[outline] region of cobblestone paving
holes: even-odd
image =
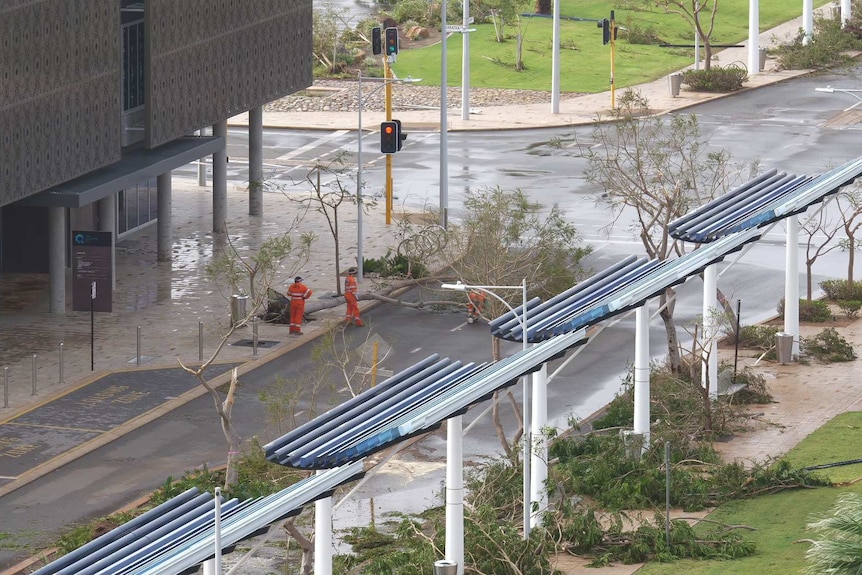
[[[317,80],[310,89],[277,100],[265,106],[263,111],[296,112],[358,112],[358,82],[346,80]],[[514,90],[491,88],[471,88],[470,93],[470,107],[484,107],[517,104],[532,104],[550,102],[550,91]],[[437,86],[426,86],[407,84],[401,84],[393,87],[392,105],[394,110],[439,108],[440,104],[441,89]],[[384,109],[385,90],[379,89],[380,83],[369,81],[363,85],[363,111],[379,111]],[[461,87],[457,86],[447,89],[447,108],[461,109]],[[563,93],[560,100],[577,96],[577,93]]]

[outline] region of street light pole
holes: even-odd
[[[471,285],[458,282],[454,284],[443,283],[441,289],[459,291],[478,290],[493,297],[502,303],[517,318],[522,330],[522,350],[526,351],[528,347],[527,336],[527,295],[526,278],[523,278],[521,285],[512,286],[498,285]],[[531,461],[532,453],[531,394],[530,375],[525,375],[522,382],[523,386],[522,404],[523,421],[524,450],[522,455],[523,463],[523,531],[525,540],[529,538],[531,526]],[[492,289],[520,289],[522,293],[522,303],[520,316],[507,301],[492,291]]]

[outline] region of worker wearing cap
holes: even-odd
[[[353,323],[360,328],[364,325],[360,317],[360,313],[357,296],[358,286],[356,276],[357,272],[357,268],[350,268],[345,279],[344,290],[344,295],[347,306],[346,317],[346,323]]]
[[[312,291],[302,283],[302,278],[298,276],[294,278],[294,282],[288,289],[288,296],[290,300],[290,334],[298,335],[302,334],[301,328],[303,320],[305,305],[305,300],[312,296]]]

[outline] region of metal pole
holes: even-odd
[[[207,185],[206,180],[206,166],[205,162],[203,158],[199,158],[198,163],[198,186],[204,187]],[[197,131],[198,136],[206,136],[206,129],[203,128]]]
[[[611,102],[611,108],[615,109],[615,30],[616,32],[615,15],[614,10],[610,10],[610,43],[611,47],[610,52],[610,80]]]
[[[560,6],[561,0],[554,0],[553,13],[552,64],[551,112],[554,114],[559,114],[560,96],[560,19],[561,21]]]
[[[387,225],[391,224],[392,204],[392,197],[393,193],[392,186],[392,154],[387,154],[385,160],[385,183],[386,215],[385,222]],[[392,121],[392,89],[390,81],[391,71],[388,61],[388,56],[384,57],[385,99],[385,113],[386,121]]]
[[[700,39],[697,28],[695,25],[694,54],[694,70],[700,70],[700,56],[699,52],[700,48]],[[699,2],[695,2],[695,6],[694,11],[696,15],[699,10]]]
[[[523,497],[524,501],[523,510],[523,530],[525,541],[529,538],[531,523],[531,465],[532,450],[531,427],[531,391],[530,376],[526,374],[523,378],[523,422],[525,445],[523,457]],[[522,350],[526,351],[528,346],[527,341],[527,298],[526,277],[522,281],[522,312],[521,316],[522,338]]]
[[[362,93],[362,73],[360,69],[358,77],[358,121],[357,144],[357,191],[356,193],[357,201],[357,278],[360,282],[363,277],[363,221],[362,172],[363,168],[362,157],[362,110],[363,106]]]
[[[4,408],[9,408],[9,379],[8,372],[9,368],[4,366]]]
[[[37,373],[36,375],[37,369],[37,354],[32,354],[32,395],[37,395]]]
[[[734,368],[732,381],[735,385],[737,376],[738,353],[740,341],[740,332],[741,310],[741,301],[739,298],[737,301],[736,328],[735,346],[734,359]]]
[[[802,20],[804,36],[803,37],[803,45],[809,44],[813,35],[813,0],[803,0]]]
[[[470,85],[469,38],[468,27],[470,23],[469,12],[469,0],[463,0],[463,12],[462,49],[462,112],[461,116],[462,120],[469,120],[470,111],[469,96]]]
[[[58,383],[64,383],[64,358],[63,354],[64,348],[64,343],[60,341],[59,346],[59,378]]]
[[[199,320],[198,328],[199,344],[198,348],[199,354],[199,362],[203,362],[203,322]]]
[[[221,564],[221,498],[221,489],[218,487],[215,488],[214,503],[215,507],[214,528],[214,540],[215,544],[214,561],[215,572],[217,575],[221,575],[222,571]]]
[[[137,326],[136,347],[137,351],[136,356],[136,365],[141,367],[141,325]]]
[[[666,478],[666,504],[665,525],[666,543],[669,551],[671,546],[670,529],[670,488],[671,478],[670,455],[670,442],[665,442],[665,456]]]
[[[748,71],[749,75],[757,74],[760,70],[759,41],[759,0],[749,0],[749,28],[748,51]]]
[[[446,0],[441,5],[441,90],[440,119],[440,165],[439,169],[440,187],[439,197],[440,223],[444,229],[448,229],[448,125],[447,110],[448,104],[447,100],[448,80],[447,43],[447,33]]]
[[[91,335],[90,339],[91,347],[91,371],[94,371],[94,303],[96,295],[96,283],[94,280],[91,284],[91,304],[90,308],[91,324]]]
[[[371,386],[374,387],[376,386],[376,381],[378,365],[379,351],[379,341],[374,341],[372,349],[372,356],[371,379]]]
[[[257,318],[256,316],[252,318],[253,338],[253,357],[258,357],[258,327]]]

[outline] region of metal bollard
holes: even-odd
[[[64,348],[64,343],[60,341],[59,346],[59,378],[58,383],[64,383],[64,358],[63,354]]]
[[[37,374],[36,376],[37,368],[37,354],[32,354],[32,394],[33,396],[37,395]]]
[[[141,367],[141,326],[137,326],[137,344],[136,365]]]
[[[9,368],[4,366],[4,408],[9,408],[9,379],[8,372]]]
[[[253,357],[258,357],[258,326],[257,317],[255,316],[252,321],[253,329],[253,336],[252,340],[253,346]]]
[[[199,321],[198,329],[199,341],[199,362],[203,363],[203,322]]]

